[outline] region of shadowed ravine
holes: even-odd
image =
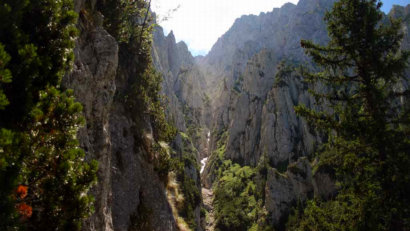
[[[221,28],[227,14],[241,5],[254,11],[258,1],[240,0],[211,5],[210,1],[204,1],[199,10],[209,16],[194,12],[183,16],[183,21],[195,26],[194,30],[178,21],[179,26],[162,28],[160,24],[186,11],[186,5],[156,16],[154,5],[161,5],[165,9],[178,0],[0,0],[0,231],[234,231],[355,230],[410,231],[410,55],[410,0],[396,0],[408,6],[394,5],[389,13],[382,11],[382,2],[392,5],[392,0],[299,0],[253,15],[239,15],[230,28],[226,28],[206,55],[193,56],[187,44],[193,48],[214,36],[206,30]],[[179,29],[180,25],[196,36],[206,31],[199,41],[188,39]],[[219,19],[215,26],[210,18]],[[270,0],[278,6],[280,1]]]
[[[151,50],[152,65],[162,77],[160,94],[167,97],[166,116],[178,131],[170,146],[169,153],[164,152],[163,140],[155,136],[154,129],[159,128],[140,106],[146,104],[137,100],[146,98],[139,95],[142,91],[134,91],[134,85],[142,85],[140,71],[146,69],[140,53],[131,51],[139,44],[127,44],[114,37],[107,28],[111,19],[114,24],[117,19],[106,2],[124,2],[119,0],[74,0],[76,13],[80,16],[77,25],[79,36],[75,41],[74,56],[74,69],[63,77],[62,86],[73,89],[75,98],[82,104],[86,124],[78,132],[79,145],[85,152],[86,160],[96,159],[99,163],[98,184],[89,191],[95,198],[95,212],[83,225],[83,230],[122,231],[174,231],[181,230],[200,231],[217,229],[224,231],[222,215],[230,214],[230,218],[242,217],[226,225],[232,230],[235,222],[251,230],[263,225],[269,230],[280,230],[299,201],[303,203],[315,196],[324,199],[332,198],[335,194],[334,178],[314,168],[312,158],[323,138],[303,119],[295,114],[294,107],[301,104],[312,109],[320,109],[308,91],[309,86],[297,70],[298,65],[306,63],[307,67],[315,67],[300,45],[301,39],[310,40],[317,44],[326,44],[330,41],[323,18],[325,12],[331,8],[336,0],[299,0],[297,4],[289,3],[266,13],[243,16],[237,19],[229,30],[217,40],[208,55],[193,57],[186,43],[177,41],[172,30],[167,36],[159,25],[152,32],[152,41],[144,41]],[[410,5],[405,7],[395,6],[389,15],[394,18],[405,17],[403,49],[410,50]],[[170,160],[179,167],[170,169],[171,177],[164,177]],[[234,189],[240,199],[223,193]],[[171,156],[162,163],[159,153]],[[223,176],[231,184],[220,184]],[[404,74],[409,78],[410,70]],[[153,12],[153,22],[157,18]]]
[[[213,198],[213,193],[212,188],[208,189],[203,186],[202,187],[202,197],[204,206],[207,212],[206,216],[205,231],[213,231],[214,229],[214,223],[215,219],[214,219]],[[208,157],[201,159],[201,169],[200,171],[201,177],[204,170],[208,161],[209,157]],[[209,148],[210,138],[210,133],[208,133],[207,136],[206,140],[207,148]]]
[[[205,208],[207,211],[208,212],[206,216],[206,226],[205,231],[213,231],[215,222],[213,204],[212,205],[213,199],[213,193],[212,189],[210,189],[202,188],[203,203],[204,203]]]

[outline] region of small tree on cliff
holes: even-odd
[[[58,90],[61,79],[73,60],[74,39],[77,33],[75,26],[77,16],[73,10],[73,0],[19,0],[0,0],[0,51],[0,230],[16,230],[20,229],[37,230],[79,230],[82,220],[92,213],[92,198],[86,194],[96,180],[97,163],[93,162],[89,165],[84,162],[84,152],[78,148],[76,133],[83,120],[80,114],[82,109],[81,105],[75,102],[71,91],[62,93]]]
[[[318,103],[331,107],[331,110],[318,112],[299,105],[295,108],[296,112],[317,128],[329,132],[329,142],[326,144],[320,160],[319,166],[329,166],[335,169],[340,190],[336,200],[321,204],[310,202],[297,229],[302,230],[408,230],[410,226],[410,138],[409,122],[410,114],[406,97],[410,91],[402,91],[397,87],[403,80],[403,74],[410,56],[409,51],[399,51],[403,36],[400,32],[402,21],[390,19],[389,25],[381,24],[383,14],[380,10],[382,3],[377,0],[341,0],[335,4],[332,11],[325,16],[331,41],[327,46],[321,46],[308,41],[301,41],[302,46],[322,71],[318,73],[305,73],[306,81],[313,83],[320,83],[328,87],[327,93],[311,91]]]

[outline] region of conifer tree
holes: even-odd
[[[32,111],[28,125],[29,133],[24,133],[22,140],[22,149],[25,156],[20,170],[21,176],[20,185],[26,186],[28,191],[27,196],[18,198],[18,206],[27,202],[35,210],[30,217],[26,217],[25,211],[18,209],[23,218],[27,218],[27,226],[32,230],[80,230],[82,220],[90,216],[93,211],[91,204],[93,197],[86,194],[95,181],[96,183],[97,161],[92,161],[90,165],[84,162],[85,152],[78,147],[79,143],[76,137],[77,130],[85,122],[81,114],[82,106],[74,101],[73,91],[69,90],[63,93],[52,87],[40,92],[40,101]]]
[[[82,221],[92,213],[92,197],[87,195],[88,190],[96,181],[97,162],[92,161],[90,165],[84,162],[84,152],[80,149],[76,137],[77,129],[84,123],[81,116],[82,106],[75,102],[72,91],[60,92],[59,87],[61,79],[72,63],[74,42],[77,31],[75,27],[77,16],[73,10],[73,2],[69,0],[56,1],[52,0],[0,0],[0,144],[0,230],[79,230]]]
[[[304,73],[306,81],[324,86],[326,90],[322,92],[311,90],[318,103],[328,107],[328,111],[317,111],[311,110],[302,105],[295,107],[296,112],[318,129],[329,133],[329,139],[320,156],[319,167],[330,167],[335,170],[339,189],[339,193],[336,199],[327,203],[309,202],[298,228],[293,224],[291,229],[304,230],[410,230],[410,134],[408,129],[410,114],[406,97],[409,91],[402,91],[397,87],[402,83],[404,71],[408,66],[410,52],[399,50],[403,36],[401,32],[401,21],[391,19],[387,25],[380,23],[384,16],[380,9],[383,4],[377,0],[340,0],[325,17],[331,42],[325,46],[302,40],[301,45],[321,70],[319,73]]]
[[[21,125],[21,121],[28,115],[39,99],[38,92],[45,89],[45,86],[50,85],[55,86],[59,85],[62,77],[73,60],[72,48],[74,47],[74,39],[78,33],[75,27],[77,16],[73,9],[73,2],[70,0],[57,1],[53,0],[0,0],[0,42],[5,46],[5,50],[11,57],[7,67],[11,72],[14,80],[9,84],[2,86],[9,101],[9,105],[0,115],[0,125],[9,127]]]
[[[0,86],[11,82],[11,74],[10,70],[7,69],[6,66],[10,60],[10,56],[5,52],[4,47],[1,43],[0,45]],[[0,90],[0,110],[3,110],[9,103],[6,96],[3,91],[1,87]]]

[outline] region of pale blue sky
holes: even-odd
[[[394,5],[400,5],[404,6],[408,4],[410,4],[410,0],[386,0],[382,1],[383,3],[383,5],[382,10],[387,13],[389,12],[393,4]]]
[[[258,15],[262,12],[266,12],[270,11],[274,8],[280,7],[287,2],[291,2],[297,4],[298,0],[153,0],[153,10],[158,14],[160,19],[171,9],[173,9],[180,5],[180,7],[176,12],[172,13],[172,17],[167,20],[159,23],[163,27],[166,35],[173,29],[177,42],[182,41],[186,42],[191,52],[194,56],[207,54],[219,37],[223,35],[233,24],[236,19],[243,15],[247,15],[251,14]],[[387,13],[391,8],[393,4],[400,5],[405,5],[410,4],[410,0],[385,0],[382,10]]]

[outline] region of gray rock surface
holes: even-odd
[[[141,222],[146,222],[151,230],[159,231],[166,230],[176,230],[175,222],[172,211],[166,197],[166,192],[164,181],[160,179],[154,168],[149,156],[150,152],[149,148],[153,142],[153,137],[151,124],[148,116],[135,116],[135,113],[143,113],[138,109],[130,108],[126,100],[119,98],[115,100],[111,110],[110,123],[110,130],[112,142],[112,166],[111,170],[112,188],[112,214],[115,230],[122,230],[141,231]],[[134,54],[129,54],[126,47],[122,47],[125,49],[120,49],[119,67],[116,80],[117,93],[127,92],[129,85],[133,78],[137,78],[130,64],[137,65],[137,58],[129,59]]]
[[[315,197],[321,198],[321,199],[325,201],[334,198],[336,195],[337,190],[336,185],[335,177],[325,173],[318,172],[314,174],[313,179],[313,184],[315,193]]]
[[[309,199],[313,199],[314,196],[319,197],[324,200],[327,200],[333,197],[337,194],[337,189],[335,185],[335,179],[328,174],[318,171],[313,175],[311,165],[306,157],[302,157],[296,162],[288,166],[286,172],[282,174],[277,169],[273,168],[268,170],[265,192],[265,196],[266,200],[265,205],[266,210],[271,214],[270,220],[274,226],[280,230],[282,229],[292,211],[292,209],[298,205],[302,206]]]
[[[111,139],[109,117],[115,91],[116,91],[115,78],[118,66],[118,45],[114,38],[107,33],[100,25],[88,20],[84,14],[80,13],[78,24],[81,33],[76,42],[76,47],[74,51],[75,59],[73,70],[64,77],[63,82],[63,86],[73,89],[76,99],[81,102],[84,108],[83,112],[86,120],[86,124],[84,128],[80,129],[78,135],[81,147],[85,150],[87,159],[95,159],[99,161],[98,181],[100,183],[91,190],[95,198],[95,213],[86,223],[84,228],[87,230],[114,230],[112,219],[111,194],[112,193],[111,182],[111,147],[112,143]],[[76,9],[78,13],[84,6],[84,1],[76,1]],[[95,17],[102,16],[97,12],[93,12]]]
[[[191,138],[196,148],[199,152],[198,159],[202,159],[208,155],[207,150],[206,136],[212,120],[211,114],[212,112],[212,107],[211,103],[206,101],[207,97],[203,90],[206,88],[205,77],[194,58],[189,51],[187,45],[183,42],[176,43],[175,37],[172,31],[165,37],[162,27],[156,27],[154,33],[153,59],[156,69],[163,73],[164,79],[162,87],[164,95],[168,98],[169,102],[167,110],[170,119],[180,131],[187,133],[187,130],[191,125],[200,130],[197,136]]]
[[[152,54],[155,67],[162,73],[164,80],[162,85],[163,93],[168,99],[167,116],[180,131],[189,133],[194,125],[196,129],[191,138],[197,151],[192,153],[198,162],[216,149],[217,135],[227,131],[228,139],[225,157],[245,165],[256,165],[262,155],[266,153],[272,165],[279,169],[291,164],[284,175],[274,170],[269,170],[266,191],[266,209],[271,212],[273,224],[278,224],[287,217],[292,206],[299,201],[304,201],[314,195],[326,199],[334,196],[336,191],[334,180],[330,175],[319,172],[312,176],[308,160],[303,158],[296,162],[297,158],[311,155],[316,145],[321,142],[321,136],[310,129],[306,122],[294,114],[293,106],[303,104],[315,109],[314,101],[307,93],[307,85],[296,72],[277,74],[281,71],[280,62],[285,59],[291,64],[310,63],[299,44],[302,38],[323,44],[328,41],[326,27],[323,21],[324,12],[331,7],[335,0],[300,0],[297,5],[289,3],[266,14],[243,16],[237,20],[228,32],[220,38],[206,57],[192,57],[185,42],[176,43],[173,33],[165,36],[161,27],[155,29]],[[97,159],[101,165],[98,174],[99,184],[91,190],[95,198],[95,213],[84,225],[84,230],[136,230],[141,219],[149,223],[154,231],[172,231],[177,229],[171,208],[166,198],[166,190],[150,162],[145,158],[147,151],[142,144],[152,142],[152,128],[149,120],[141,116],[141,121],[135,121],[133,114],[142,112],[128,109],[126,102],[113,96],[126,92],[134,77],[132,68],[138,63],[134,56],[128,54],[102,26],[104,16],[95,9],[95,5],[99,0],[74,0],[76,12],[80,15],[78,26],[81,35],[76,42],[74,68],[63,78],[63,87],[74,89],[76,99],[82,103],[87,124],[78,133],[81,147],[85,150],[87,159]],[[394,18],[404,18],[403,31],[405,37],[402,45],[403,49],[410,49],[410,4],[406,7],[394,6],[390,14]],[[212,173],[212,164],[204,171],[206,186],[210,188],[215,177]],[[186,172],[201,190],[199,175],[195,169],[187,168]],[[172,146],[177,152],[184,149],[182,139],[179,135]],[[200,224],[200,207],[196,206],[195,211],[197,224]],[[400,90],[407,88],[410,84],[406,81],[396,87]],[[206,141],[211,130],[210,144]],[[410,70],[405,73],[410,78]],[[314,86],[320,90],[322,86]]]
[[[113,230],[138,230],[142,218],[149,223],[153,230],[161,231],[166,230],[176,230],[175,220],[165,194],[164,182],[160,180],[151,163],[147,162],[144,158],[147,154],[139,142],[145,138],[149,143],[152,130],[149,120],[139,121],[132,121],[133,116],[127,110],[127,105],[122,100],[114,99],[114,95],[124,93],[128,87],[128,81],[135,77],[131,63],[137,64],[135,59],[129,60],[124,59],[124,51],[120,49],[115,39],[107,33],[102,26],[103,16],[95,8],[96,1],[86,2],[82,0],[75,0],[75,10],[80,15],[78,25],[80,36],[76,42],[74,67],[72,71],[63,78],[63,87],[72,88],[77,99],[84,107],[84,115],[86,119],[86,126],[79,130],[78,136],[81,146],[86,152],[86,159],[94,159],[99,160],[98,185],[92,188],[91,192],[95,198],[95,212],[91,218],[84,223],[83,229],[108,231]],[[134,128],[136,123],[144,124],[146,133],[142,133]]]
[[[301,0],[297,5],[287,4],[266,14],[243,16],[235,21],[230,30],[219,39],[207,56],[197,58],[197,62],[206,76],[208,85],[219,87],[206,90],[213,96],[212,100],[214,109],[213,116],[211,144],[211,154],[217,149],[216,143],[224,131],[228,132],[225,157],[243,165],[256,166],[262,155],[267,154],[271,165],[284,172],[287,166],[296,166],[306,177],[295,174],[290,167],[285,175],[273,170],[269,171],[266,193],[266,208],[273,214],[271,220],[277,225],[282,225],[292,208],[299,200],[303,202],[314,195],[326,200],[335,196],[337,191],[334,176],[319,171],[313,177],[307,159],[296,161],[301,157],[311,156],[322,141],[323,135],[314,131],[303,118],[296,117],[293,107],[302,103],[312,109],[321,110],[307,91],[308,87],[313,87],[319,91],[326,91],[322,85],[310,86],[303,80],[303,76],[295,70],[287,71],[280,62],[286,60],[286,66],[297,66],[304,64],[313,69],[311,62],[300,46],[300,39],[310,40],[320,44],[326,44],[329,40],[323,18],[325,11],[333,6],[334,0]],[[394,6],[389,15],[394,18],[402,18],[404,38],[402,45],[402,49],[410,49],[410,5],[405,7]],[[209,164],[204,171],[202,182],[209,189],[215,179],[215,166]],[[398,92],[409,88],[408,80],[396,85]],[[410,78],[410,69],[404,74]]]
[[[200,59],[199,63],[206,76],[209,85],[218,86],[217,90],[208,90],[213,96],[214,108],[212,130],[216,135],[228,129],[229,133],[228,149],[225,157],[235,160],[240,163],[255,165],[263,152],[267,152],[271,162],[275,165],[296,160],[300,156],[308,156],[314,148],[312,142],[321,140],[317,134],[312,134],[305,122],[294,114],[293,107],[300,103],[304,103],[310,106],[314,104],[307,93],[305,85],[301,79],[293,79],[294,75],[284,78],[283,83],[278,86],[274,86],[279,63],[285,59],[295,64],[310,61],[300,46],[300,39],[306,39],[323,44],[328,41],[327,31],[323,19],[325,11],[333,5],[334,0],[302,0],[296,5],[289,3],[266,14],[243,16],[235,21],[229,31],[220,38],[206,57]],[[212,136],[211,150],[215,150],[217,140]],[[265,55],[268,51],[270,59]],[[240,90],[235,92],[230,89]]]
[[[308,199],[312,199],[315,193],[313,185],[312,171],[311,170],[310,164],[307,158],[301,158],[296,163],[289,165],[286,174],[281,174],[275,169],[269,169],[268,173],[265,194],[266,201],[265,206],[268,212],[270,212],[273,225],[277,227],[284,224],[291,212],[293,207],[297,205],[297,203],[303,203]]]
[[[296,160],[301,156],[306,156],[313,152],[315,145],[321,142],[321,137],[312,130],[302,118],[297,117],[294,111],[294,106],[303,104],[311,108],[315,108],[314,101],[307,91],[307,84],[303,82],[303,79],[291,65],[294,64],[280,64],[272,50],[263,49],[251,59],[249,61],[245,71],[243,83],[240,92],[232,91],[237,94],[237,98],[233,100],[229,111],[230,115],[230,124],[228,129],[229,135],[225,157],[236,161],[242,164],[255,166],[263,153],[267,153],[271,164],[275,166],[282,164],[290,163]],[[279,64],[283,66],[278,69]]]
[[[314,100],[307,92],[308,86],[297,73],[281,76],[281,81],[268,81],[275,79],[278,72],[279,63],[284,60],[295,66],[305,63],[312,67],[311,62],[300,46],[300,39],[310,40],[320,44],[326,44],[329,40],[323,19],[325,11],[333,6],[334,0],[302,0],[296,5],[289,3],[266,14],[243,16],[235,21],[234,25],[220,38],[206,57],[202,57],[197,60],[206,77],[209,86],[218,86],[206,90],[213,96],[213,117],[212,130],[214,135],[229,130],[228,148],[226,153],[226,157],[240,163],[245,164],[255,165],[262,153],[266,152],[273,166],[294,162],[300,156],[309,156],[321,141],[321,136],[313,131],[302,118],[296,117],[293,107],[299,104],[303,104],[310,108],[317,109]],[[390,14],[394,18],[403,18],[403,32],[405,36],[402,45],[403,49],[410,49],[410,24],[409,7],[394,6]],[[211,140],[210,153],[216,150],[217,137],[213,136]],[[398,91],[407,88],[410,84],[406,81],[397,85]],[[274,59],[263,59],[262,55],[266,51],[270,52]],[[326,90],[320,86],[313,86],[318,90]],[[410,69],[405,74],[410,77]]]
[[[154,63],[157,70],[161,72],[164,78],[162,86],[163,94],[167,97],[169,101],[167,109],[167,114],[169,121],[173,122],[179,131],[189,134],[194,146],[191,150],[198,150],[191,153],[197,161],[197,163],[200,167],[200,160],[208,155],[208,144],[206,141],[207,134],[211,119],[211,104],[207,103],[203,91],[205,87],[205,78],[194,58],[189,51],[187,45],[183,42],[176,43],[175,37],[172,31],[165,37],[162,27],[156,26],[154,33],[154,41],[152,54]],[[200,193],[201,191],[200,175],[192,165],[184,169],[188,176],[193,179]],[[184,149],[184,143],[179,134],[173,146],[178,156]],[[195,215],[197,226],[197,231],[202,231],[202,225],[200,215],[200,205],[195,205]]]

